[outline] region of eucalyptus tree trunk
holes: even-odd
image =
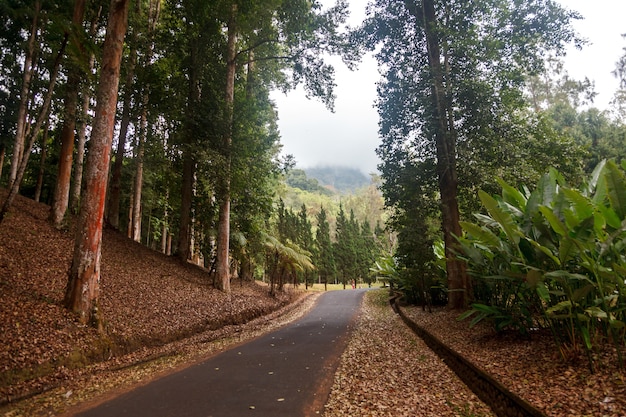
[[[147,128],[147,115],[145,114],[145,110],[142,110],[142,115],[140,119],[140,131],[137,140],[137,146],[135,158],[136,166],[133,184],[132,203],[133,201],[130,217],[130,229],[129,227],[130,237],[137,242],[141,242],[141,227],[142,205],[141,203],[142,195],[144,161],[145,131]]]
[[[111,0],[106,36],[103,48],[101,73],[96,96],[97,102],[88,158],[85,175],[79,220],[76,230],[74,252],[64,301],[64,305],[79,316],[81,322],[94,324],[102,331],[102,323],[98,308],[98,303],[100,280],[100,266],[103,220],[110,156],[114,127],[123,43],[127,25],[128,6],[129,0]]]
[[[471,292],[471,287],[464,263],[456,257],[456,249],[458,245],[455,236],[461,236],[460,217],[457,196],[458,181],[456,167],[456,148],[457,134],[454,127],[453,111],[445,89],[444,76],[444,69],[441,61],[440,40],[437,31],[437,21],[433,0],[423,0],[422,5],[423,20],[428,54],[428,61],[432,78],[431,87],[431,95],[433,110],[433,118],[436,125],[435,134],[437,157],[437,167],[441,200],[442,221],[446,258],[446,266],[449,292],[448,297],[448,307],[454,309],[460,309],[467,306]]]
[[[132,238],[137,242],[141,242],[142,199],[142,195],[144,172],[144,164],[145,144],[147,140],[148,124],[148,110],[150,85],[147,82],[144,86],[141,103],[141,110],[139,126],[139,133],[137,141],[136,162],[136,169],[133,187],[133,202],[134,202],[132,214]],[[151,64],[154,50],[154,33],[160,10],[160,0],[150,0],[148,14],[148,25],[147,36],[149,40],[148,50],[145,56],[144,68],[148,68]],[[141,4],[141,0],[137,0],[137,10],[140,14]]]
[[[47,148],[48,150],[47,142],[49,134],[49,117],[45,123],[43,131],[43,136],[41,142],[41,154],[39,167],[36,184],[34,199],[38,203],[40,200],[41,193],[43,186],[43,181],[45,169],[45,165],[47,154]]]
[[[0,178],[2,177],[3,167],[4,167],[4,163],[6,152],[6,147],[4,144],[0,144]]]
[[[192,214],[193,206],[193,197],[195,184],[196,160],[194,156],[193,141],[193,136],[195,133],[195,127],[194,112],[200,101],[200,88],[199,84],[200,72],[200,66],[197,40],[193,36],[189,38],[190,62],[189,67],[187,113],[185,120],[186,126],[185,125],[186,144],[182,147],[183,157],[183,167],[182,174],[180,218],[177,251],[178,258],[183,262],[187,262],[191,257],[192,225],[193,218]]]
[[[120,225],[121,180],[125,148],[131,119],[132,96],[134,85],[135,70],[137,62],[137,52],[138,34],[137,30],[133,30],[131,38],[129,58],[126,65],[126,75],[124,85],[124,94],[123,105],[117,148],[115,154],[115,158],[112,170],[109,197],[107,217],[108,222],[114,229],[119,229]]]
[[[70,63],[66,89],[64,116],[64,120],[61,135],[61,149],[59,157],[58,173],[50,216],[51,221],[56,228],[61,226],[69,205],[70,183],[72,169],[75,135],[76,120],[80,82],[84,75],[76,63]],[[85,0],[75,0],[72,23],[75,28],[82,27],[85,10]]]
[[[162,226],[161,231],[161,251],[163,254],[167,254],[167,245],[169,233],[168,226],[168,220],[169,214],[167,204],[168,199],[169,201],[169,190],[167,190],[165,198],[166,202],[164,209]]]
[[[233,122],[234,92],[236,65],[236,40],[237,38],[236,27],[237,3],[233,3],[228,24],[226,85],[225,90],[226,120],[225,133],[223,139],[223,144],[225,152],[224,172],[221,180],[218,228],[217,249],[217,264],[216,268],[217,276],[217,284],[220,289],[226,293],[230,293],[229,243],[230,235],[231,181],[231,157]]]
[[[18,165],[15,178],[10,187],[9,192],[3,205],[0,211],[0,223],[2,222],[19,190],[28,162],[32,148],[36,140],[44,122],[47,119],[58,74],[61,63],[68,40],[68,35],[66,34],[63,40],[59,51],[52,68],[47,92],[38,116],[35,122],[34,128],[27,130],[29,137],[28,144],[22,151],[22,157]]]
[[[70,210],[74,215],[79,213],[80,195],[82,184],[82,179],[84,166],[84,162],[86,138],[86,129],[87,131],[91,95],[88,80],[82,84],[82,105],[79,119],[78,138],[76,150],[76,159],[74,165],[74,177],[70,194]],[[97,22],[100,16],[102,7],[101,5],[91,22],[89,34],[92,39],[97,29]],[[89,77],[92,73],[95,65],[95,57],[94,53],[90,53],[89,64]]]
[[[34,6],[33,20],[31,26],[31,31],[25,56],[21,91],[17,117],[16,134],[14,144],[9,177],[9,188],[11,188],[17,177],[17,173],[24,149],[24,144],[26,133],[26,121],[31,80],[33,75],[33,59],[35,47],[35,41],[38,28],[38,22],[41,5],[40,0],[36,0]]]

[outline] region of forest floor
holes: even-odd
[[[100,308],[106,320],[105,336],[80,323],[61,306],[72,251],[73,233],[53,229],[47,221],[49,207],[18,196],[10,213],[0,227],[0,417],[60,415],[82,404],[90,404],[207,357],[283,325],[303,315],[314,302],[318,294],[295,289],[272,298],[266,286],[234,280],[231,300],[213,287],[206,270],[177,262],[108,229],[104,234]],[[467,416],[492,415],[392,312],[382,304],[366,304],[338,369],[325,416],[373,416],[448,415]],[[618,370],[614,353],[596,353],[597,372],[590,374],[584,355],[573,352],[567,364],[561,359],[549,334],[537,334],[526,340],[511,334],[496,335],[487,325],[468,329],[468,323],[456,321],[457,313],[439,309],[429,314],[416,307],[404,307],[405,313],[434,335],[549,416],[626,416],[626,373]]]

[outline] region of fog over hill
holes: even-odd
[[[370,184],[370,178],[362,173],[361,171],[355,168],[336,166],[318,166],[304,169],[307,177],[316,179],[320,185],[343,194],[352,193],[356,190]]]

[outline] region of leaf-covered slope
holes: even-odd
[[[175,260],[153,251],[111,230],[105,230],[103,241],[101,289],[101,306],[107,333],[103,338],[91,328],[80,325],[76,318],[61,306],[73,247],[72,232],[53,229],[47,221],[49,207],[24,198],[18,198],[9,216],[0,227],[0,335],[0,394],[11,395],[15,387],[26,379],[56,371],[62,366],[74,367],[89,361],[100,360],[145,346],[154,346],[208,329],[241,322],[277,309],[289,300],[270,297],[266,289],[254,283],[234,284],[231,303],[226,295],[214,289],[208,275],[203,269],[190,265],[183,266]],[[0,200],[6,193],[0,190]]]

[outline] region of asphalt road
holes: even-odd
[[[306,316],[287,326],[215,356],[205,361],[161,378],[76,415],[83,417],[116,417],[120,416],[173,417],[230,417],[255,416],[272,417],[287,416],[291,417],[310,416],[321,414],[333,381],[333,376],[348,339],[348,331],[356,316],[365,290],[330,291],[321,295],[316,304]]]

